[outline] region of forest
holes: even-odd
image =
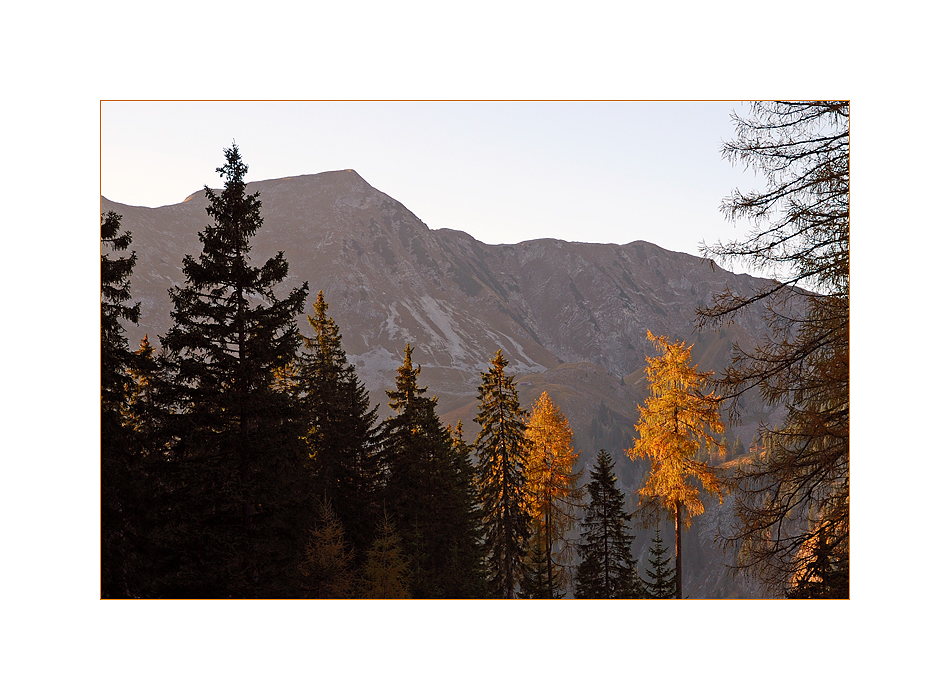
[[[651,464],[635,509],[627,511],[610,453],[601,449],[584,480],[565,413],[544,392],[531,406],[521,406],[514,377],[501,350],[486,359],[478,392],[477,436],[441,422],[409,343],[388,392],[390,415],[383,420],[343,349],[343,339],[322,291],[307,310],[308,282],[279,297],[275,289],[290,272],[281,252],[256,267],[250,263],[254,233],[262,226],[260,197],[245,188],[246,167],[236,144],[225,149],[221,191],[205,187],[210,224],[198,234],[203,253],[182,260],[185,283],[170,289],[172,327],[159,339],[142,338],[134,351],[124,327],[137,321],[141,307],[129,291],[136,255],[124,255],[133,237],[114,212],[101,213],[101,597],[106,598],[451,598],[683,598],[682,533],[704,509],[703,499],[734,495],[738,526],[725,543],[737,549],[739,568],[755,573],[781,598],[847,598],[849,594],[849,163],[848,102],[757,102],[749,122],[736,118],[737,139],[723,148],[725,157],[762,169],[772,186],[766,193],[735,194],[722,203],[726,216],[751,218],[755,227],[748,239],[707,248],[710,258],[742,257],[784,274],[750,298],[724,293],[697,313],[700,326],[721,325],[753,303],[772,312],[774,337],[756,348],[735,349],[733,365],[718,379],[694,366],[686,342],[646,332],[657,353],[646,360],[649,388],[627,455]],[[786,424],[762,430],[762,449],[751,459],[723,464],[725,424],[741,397],[751,390],[788,409]],[[630,524],[635,520],[656,532],[646,562],[632,559]],[[806,298],[805,316],[790,319],[785,311],[790,297]],[[668,518],[676,538],[665,544],[658,525]],[[306,312],[309,327],[299,329],[296,318]]]

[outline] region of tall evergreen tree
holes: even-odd
[[[549,567],[544,538],[539,530],[535,529],[531,534],[523,566],[523,572],[518,597],[524,599],[559,599],[564,597],[564,591],[566,587],[564,569],[557,567]]]
[[[310,460],[315,472],[318,490],[330,500],[360,561],[375,537],[373,525],[379,518],[378,500],[381,483],[378,453],[377,407],[370,407],[369,395],[354,368],[347,360],[338,326],[328,314],[328,306],[321,290],[308,320],[314,335],[303,337],[303,350],[299,360],[298,377],[307,423],[306,441]]]
[[[604,450],[600,450],[587,489],[589,498],[585,511],[581,532],[581,561],[578,568],[575,592],[576,598],[617,598],[640,597],[639,579],[631,548],[634,537],[629,531],[627,523],[633,517],[624,511],[624,495],[616,485],[613,458]]]
[[[657,528],[649,550],[650,556],[645,574],[642,580],[646,597],[656,599],[671,599],[676,597],[675,571],[670,565],[670,557],[666,556],[668,548],[663,546],[663,542],[658,528]]]
[[[424,395],[428,389],[417,384],[420,367],[412,367],[411,347],[407,344],[404,364],[398,369],[395,391],[387,391],[393,415],[382,424],[382,457],[387,475],[384,499],[411,564],[411,593],[414,598],[462,597],[454,570],[455,558],[467,535],[464,525],[467,516],[448,429],[441,422],[436,413],[437,400]]]
[[[459,534],[452,560],[451,576],[456,581],[455,588],[458,598],[484,598],[487,592],[484,565],[485,553],[481,512],[478,501],[476,477],[475,469],[471,459],[472,448],[464,440],[462,423],[460,419],[451,433],[453,462],[453,470],[457,483],[456,492],[459,503],[456,510],[459,521],[457,526]]]
[[[704,513],[704,506],[700,497],[700,485],[722,501],[723,486],[719,472],[696,458],[701,443],[719,445],[718,437],[724,429],[718,412],[718,397],[713,393],[703,393],[712,372],[699,372],[697,367],[690,367],[691,347],[682,342],[674,343],[649,331],[646,335],[660,353],[657,357],[648,357],[646,372],[651,391],[640,411],[640,420],[636,426],[639,436],[628,453],[631,458],[645,457],[650,459],[651,469],[646,485],[640,490],[641,503],[645,510],[657,509],[668,512],[675,526],[676,598],[682,598],[682,532],[690,523],[690,517]]]
[[[109,253],[127,250],[132,240],[131,232],[120,233],[121,216],[111,211],[100,216],[101,226],[100,309],[101,412],[100,416],[101,450],[101,596],[106,597],[129,597],[135,594],[130,584],[136,525],[135,481],[136,475],[134,436],[123,424],[122,414],[132,385],[128,370],[134,360],[121,321],[137,323],[140,312],[140,302],[131,306],[131,275],[137,259],[134,252],[125,257],[112,258]]]
[[[532,536],[543,555],[542,560],[545,585],[545,597],[561,597],[568,578],[572,548],[567,540],[567,535],[580,519],[577,513],[582,504],[583,492],[577,485],[581,475],[573,470],[579,456],[573,449],[573,432],[563,412],[544,391],[533,406],[527,422],[525,434],[528,442],[525,472],[529,509],[532,521]]]
[[[514,598],[520,578],[530,532],[530,518],[524,474],[524,465],[527,449],[524,415],[519,403],[514,378],[504,373],[508,363],[499,349],[487,372],[482,373],[482,381],[478,391],[480,406],[476,420],[482,428],[474,445],[477,458],[479,493],[486,535],[488,591],[492,597]]]
[[[100,334],[101,396],[102,410],[118,418],[129,389],[130,381],[127,371],[133,359],[121,321],[137,323],[139,319],[141,303],[127,304],[131,299],[131,276],[136,263],[136,255],[134,251],[126,257],[111,258],[109,253],[128,249],[132,241],[131,231],[120,233],[121,216],[112,211],[101,215],[100,245],[102,250],[100,270]]]
[[[132,383],[123,413],[123,424],[133,437],[135,469],[126,488],[126,494],[136,499],[132,508],[137,525],[132,595],[139,597],[152,597],[165,576],[175,555],[170,549],[166,522],[164,517],[170,485],[168,472],[170,407],[167,358],[164,352],[157,355],[146,334],[128,370]]]
[[[167,595],[214,597],[241,596],[281,596],[289,593],[281,584],[306,530],[305,519],[312,511],[303,469],[298,408],[292,394],[278,389],[274,374],[294,359],[299,342],[295,316],[302,312],[307,292],[306,283],[281,300],[273,290],[287,277],[288,266],[281,252],[257,268],[250,263],[251,239],[262,224],[260,194],[247,194],[244,179],[247,170],[236,145],[225,150],[226,163],[216,171],[226,180],[221,193],[205,188],[211,222],[199,236],[204,249],[197,260],[188,255],[183,261],[184,286],[171,288],[173,326],[162,340],[173,360],[180,413],[176,424],[179,437],[175,456],[180,569]]]

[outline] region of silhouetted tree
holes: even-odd
[[[109,253],[127,250],[132,240],[131,232],[120,233],[121,216],[111,211],[101,215],[100,247],[101,251],[100,281],[101,449],[101,597],[130,597],[136,594],[130,586],[137,533],[136,512],[137,476],[136,472],[134,436],[124,425],[122,415],[131,385],[128,370],[133,360],[121,321],[138,323],[141,303],[131,304],[131,275],[137,259],[134,252],[125,257],[112,258]]]
[[[170,495],[174,490],[172,472],[169,468],[170,447],[175,437],[170,431],[172,408],[172,388],[169,383],[167,354],[163,352],[156,354],[146,334],[128,370],[132,382],[122,415],[124,427],[132,436],[135,468],[126,487],[126,494],[135,501],[132,510],[137,526],[133,572],[134,577],[133,596],[150,597],[162,589],[162,583],[178,557],[167,516]]]
[[[652,541],[650,551],[650,557],[647,568],[642,579],[643,589],[646,597],[656,599],[671,599],[676,597],[675,570],[670,567],[670,557],[666,556],[668,548],[663,546],[663,542],[658,528],[656,529],[655,536]]]
[[[523,563],[523,572],[518,597],[524,599],[559,599],[564,597],[565,582],[563,569],[548,566],[548,559],[544,541],[540,532],[535,530],[530,538],[525,559]]]
[[[437,400],[424,395],[428,389],[417,384],[420,368],[412,366],[411,347],[407,344],[404,364],[398,369],[395,390],[387,391],[393,413],[382,425],[382,458],[387,476],[384,498],[411,565],[410,590],[414,598],[461,597],[461,582],[457,576],[458,554],[470,534],[466,527],[468,516],[463,485],[457,472],[456,460],[449,433],[436,414]]]
[[[739,565],[755,570],[775,590],[781,591],[825,549],[843,563],[849,556],[849,454],[850,172],[849,101],[778,101],[753,103],[748,119],[733,115],[737,137],[723,146],[723,156],[765,175],[767,186],[744,195],[737,191],[723,201],[722,210],[731,219],[748,218],[754,227],[746,238],[703,248],[705,253],[723,262],[738,260],[768,276],[752,294],[740,295],[727,290],[708,308],[699,309],[703,325],[726,323],[748,307],[761,306],[771,322],[772,337],[751,349],[735,347],[733,363],[717,384],[735,411],[741,395],[757,389],[768,402],[788,409],[784,425],[765,431],[770,448],[739,468],[735,481],[738,525],[728,540],[740,546]]]
[[[354,368],[347,360],[338,326],[328,314],[328,306],[321,290],[308,321],[314,335],[303,337],[303,348],[298,365],[298,379],[305,413],[307,448],[320,493],[329,498],[360,561],[375,537],[373,525],[380,517],[378,503],[381,480],[378,453],[377,407],[370,407],[369,395]]]
[[[479,411],[476,420],[482,427],[474,446],[478,460],[477,465],[479,497],[483,515],[486,535],[488,590],[492,597],[514,598],[520,578],[530,532],[530,520],[524,474],[524,464],[527,449],[524,414],[520,407],[513,377],[504,372],[508,363],[499,349],[487,371],[481,374],[482,381],[478,391]]]
[[[811,544],[814,548],[813,552],[803,553],[801,569],[794,577],[791,584],[785,592],[787,598],[846,599],[850,597],[849,580],[849,558],[841,555],[840,550],[836,551],[833,540],[820,531]]]
[[[471,448],[464,440],[462,422],[460,419],[451,433],[453,464],[453,472],[458,484],[456,491],[459,502],[456,512],[458,519],[457,529],[459,534],[452,560],[450,575],[455,582],[453,586],[458,598],[485,598],[487,591],[486,584],[484,536],[481,511],[478,500],[475,468],[471,459]]]
[[[589,497],[582,526],[580,547],[581,559],[578,569],[575,587],[575,598],[618,598],[641,597],[639,579],[631,548],[634,538],[626,524],[633,517],[624,511],[624,495],[616,485],[616,477],[613,471],[613,459],[606,451],[600,450],[587,487]]]
[[[262,224],[259,194],[247,195],[244,180],[247,171],[236,145],[225,150],[226,163],[216,171],[226,180],[221,194],[206,186],[207,211],[213,221],[198,235],[204,248],[198,260],[188,256],[183,260],[184,286],[171,288],[173,326],[162,340],[173,362],[178,407],[174,481],[178,484],[175,515],[181,558],[179,571],[166,594],[207,597],[250,596],[280,596],[290,594],[283,577],[300,548],[312,510],[303,462],[299,405],[292,394],[282,390],[274,376],[294,358],[299,342],[295,316],[302,312],[307,293],[306,283],[281,300],[273,289],[287,277],[288,266],[281,252],[257,268],[250,264],[250,240]]]

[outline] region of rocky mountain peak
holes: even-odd
[[[391,388],[407,342],[414,347],[413,359],[423,367],[420,379],[439,400],[439,412],[449,422],[474,418],[479,377],[499,348],[509,360],[509,370],[520,377],[521,404],[526,408],[545,390],[564,409],[574,428],[582,463],[588,462],[602,446],[617,458],[619,478],[628,490],[637,487],[643,471],[623,456],[646,388],[642,371],[651,348],[645,331],[695,343],[693,357],[703,370],[723,371],[735,340],[748,344],[768,331],[764,321],[752,312],[726,330],[695,332],[695,310],[728,286],[744,294],[759,282],[746,275],[735,275],[694,256],[669,251],[642,240],[619,245],[541,239],[489,246],[456,229],[432,230],[403,204],[374,188],[352,169],[247,183],[249,192],[260,191],[264,224],[252,242],[255,263],[284,250],[290,273],[281,294],[308,281],[313,302],[321,289],[341,330],[348,357],[385,415],[385,390]],[[179,203],[156,208],[134,207],[101,199],[101,211],[113,210],[122,216],[122,230],[131,230],[138,263],[132,277],[132,295],[143,304],[140,324],[127,330],[133,348],[146,332],[154,343],[170,326],[168,288],[183,283],[182,258],[201,254],[198,233],[209,223],[203,189]],[[761,402],[750,400],[737,432],[748,445],[759,422],[775,420]],[[465,436],[473,440],[478,428],[469,421]],[[302,333],[310,330],[305,318],[299,318]]]

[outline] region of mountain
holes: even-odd
[[[617,244],[576,243],[547,239],[488,246],[459,230],[431,229],[404,205],[369,185],[352,169],[249,183],[248,192],[260,191],[264,224],[252,242],[252,257],[257,264],[283,249],[290,271],[281,293],[309,281],[312,302],[321,289],[340,328],[348,357],[385,415],[385,389],[391,388],[407,342],[414,347],[413,359],[423,366],[420,379],[438,399],[442,417],[450,422],[473,419],[480,376],[499,347],[510,361],[509,370],[518,375],[522,406],[526,408],[546,389],[571,420],[583,465],[602,447],[614,453],[623,487],[630,493],[638,487],[645,469],[624,457],[646,388],[643,370],[646,355],[653,354],[646,330],[695,343],[693,357],[702,369],[723,370],[735,340],[748,345],[768,331],[762,316],[748,314],[731,327],[699,334],[694,330],[695,310],[726,287],[747,294],[758,281],[747,275],[736,275],[696,256],[668,251],[645,241]],[[170,326],[168,288],[183,283],[182,258],[202,252],[197,234],[209,223],[203,189],[176,204],[155,208],[135,207],[101,199],[101,211],[113,210],[122,216],[122,230],[131,230],[138,261],[132,279],[133,298],[142,302],[141,322],[128,333],[133,348],[146,332],[154,343]],[[760,420],[777,421],[759,401],[749,400],[734,432],[748,446]],[[705,595],[746,595],[727,582],[697,579]],[[466,437],[474,440],[477,427],[467,422]],[[638,543],[648,548],[650,536],[638,535]],[[687,561],[686,593],[691,586]],[[303,315],[300,329],[310,331]]]

